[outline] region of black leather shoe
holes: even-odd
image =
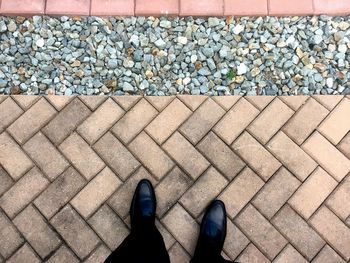
[[[130,209],[130,213],[131,225],[132,229],[137,229],[145,227],[145,226],[154,225],[155,221],[156,205],[156,199],[154,189],[150,181],[143,178],[138,184],[134,193]]]
[[[194,255],[194,262],[214,262],[215,259],[220,258],[226,236],[226,226],[227,222],[226,217],[226,211],[225,206],[223,202],[219,200],[214,200],[208,207],[203,217],[200,229],[199,237],[197,243]]]

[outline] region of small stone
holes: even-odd
[[[314,63],[314,67],[318,72],[322,73],[327,70],[327,66],[321,63],[316,63],[315,65]]]
[[[118,60],[116,59],[110,59],[107,64],[107,67],[111,69],[116,69],[118,66]]]
[[[301,47],[297,47],[296,49],[296,53],[300,60],[304,55],[304,52],[299,48]]]
[[[339,31],[334,34],[334,40],[337,42],[341,42],[339,41],[343,40],[345,34],[343,33],[345,32]]]
[[[162,49],[166,47],[166,42],[164,42],[164,40],[160,38],[161,39],[159,39],[153,43],[159,48]]]
[[[183,44],[181,45],[186,45],[188,41],[187,37],[179,36],[178,39],[178,43]]]
[[[6,87],[8,82],[6,80],[2,79],[0,79],[0,88],[5,88]]]
[[[40,48],[42,48],[45,44],[45,42],[43,38],[41,38],[36,41],[36,46]]]
[[[243,63],[241,63],[237,68],[237,75],[244,75],[247,71],[247,66]]]
[[[2,33],[7,31],[7,27],[5,22],[4,21],[0,21],[0,33]]]
[[[237,35],[244,31],[244,26],[240,25],[236,25],[233,29],[233,33]]]
[[[313,38],[313,43],[317,45],[321,43],[323,41],[323,37],[320,35],[315,35]]]
[[[73,67],[80,67],[81,63],[79,60],[75,60],[71,65]]]
[[[349,27],[350,29],[350,23],[349,22],[345,22],[343,21],[339,23],[339,28],[344,31],[348,29]]]
[[[73,92],[72,91],[70,88],[66,88],[64,95],[67,96],[71,96]]]
[[[251,71],[252,77],[255,77],[260,74],[260,69],[258,68],[253,68]]]
[[[209,17],[208,20],[208,26],[210,27],[214,27],[219,25],[220,24],[220,20],[218,18],[214,17]]]
[[[148,79],[154,78],[153,77],[154,75],[152,71],[148,70],[146,70],[145,74]]]
[[[136,35],[132,35],[130,38],[129,42],[136,48],[139,47],[140,43],[139,37]]]
[[[190,57],[191,63],[195,63],[196,62],[198,58],[197,55],[191,55],[191,59]]]
[[[183,82],[183,85],[187,85],[191,82],[191,78],[187,77],[185,78],[184,78],[182,82]]]
[[[333,78],[327,78],[326,80],[326,84],[328,88],[333,88],[334,81]]]
[[[133,92],[134,91],[134,87],[129,83],[128,82],[124,82],[123,85],[123,91],[128,92]]]
[[[211,72],[208,68],[204,67],[198,70],[198,74],[202,76],[207,76],[211,75]]]
[[[7,26],[8,31],[11,32],[15,32],[17,30],[17,26],[15,22],[14,21],[10,21],[10,22]]]
[[[338,47],[338,51],[341,53],[346,53],[347,49],[347,45],[343,44],[340,44]]]
[[[321,81],[322,83],[323,79],[322,75],[317,73],[317,75],[316,73],[313,77],[315,81],[320,83]]]
[[[214,56],[214,52],[212,48],[203,48],[202,51],[203,55],[207,57],[212,57]]]
[[[159,26],[163,28],[170,29],[172,25],[171,23],[172,22],[167,20],[164,20],[160,21],[160,22]]]
[[[134,67],[134,63],[135,64],[132,60],[127,59],[123,61],[123,66],[126,68],[130,68]]]

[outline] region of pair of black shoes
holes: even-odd
[[[224,203],[219,200],[214,200],[208,207],[203,217],[200,229],[200,232],[193,258],[191,262],[217,262],[216,259],[221,258],[221,251],[222,251],[226,235],[226,212]],[[139,183],[135,191],[130,210],[131,225],[132,229],[136,229],[143,228],[148,225],[154,225],[155,221],[156,207],[156,199],[154,190],[152,184],[147,180],[143,179]]]

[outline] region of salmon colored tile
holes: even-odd
[[[1,8],[0,13],[3,14],[43,14],[45,9],[45,0],[2,0],[1,3]]]
[[[179,13],[179,0],[146,0],[148,1],[142,0],[136,0],[135,3],[136,3],[135,12],[136,15],[178,15]]]
[[[312,0],[300,0],[296,1],[286,0],[269,0],[269,15],[283,16],[286,15],[306,15],[313,14],[313,5]]]
[[[254,16],[254,15],[258,16],[262,16],[267,15],[268,11],[267,6],[268,8],[267,0],[244,0],[246,1],[238,0],[225,0],[225,7],[224,14],[225,16],[229,15],[248,16]]]
[[[348,0],[314,0],[315,15],[316,14],[334,14],[341,15],[350,14],[350,1]]]
[[[57,15],[89,15],[90,13],[90,0],[47,0],[46,9],[46,14]]]
[[[100,16],[125,15],[130,15],[130,16],[134,15],[134,0],[91,0],[91,15],[96,15],[94,16],[102,15]]]
[[[221,16],[223,15],[224,7],[224,0],[206,0],[202,1],[198,0],[180,0],[180,15],[185,16],[191,15],[194,16]]]

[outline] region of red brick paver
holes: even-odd
[[[350,258],[350,129],[348,119],[349,97],[317,97],[227,97],[183,96],[175,97],[30,97],[0,97],[0,149],[0,262],[102,262],[122,241],[130,231],[129,207],[134,189],[140,179],[147,178],[153,183],[158,200],[157,225],[163,236],[172,261],[183,263],[193,254],[201,217],[208,203],[215,197],[225,201],[228,214],[228,233],[224,247],[224,256],[239,262],[259,263],[270,262],[348,262]]]

